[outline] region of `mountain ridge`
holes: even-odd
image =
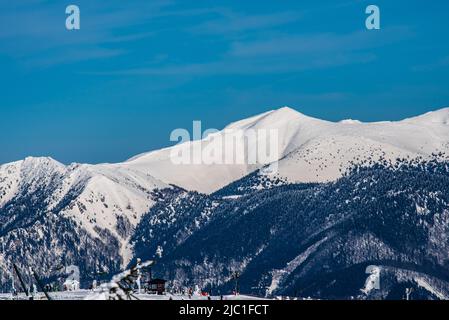
[[[267,173],[265,164],[222,165],[218,164],[174,165],[170,158],[170,152],[197,143],[212,145],[216,143],[210,135],[203,140],[153,151],[116,164],[73,164],[65,165],[49,157],[30,157],[0,166],[0,238],[7,237],[12,245],[15,234],[34,227],[36,233],[47,234],[51,231],[58,238],[56,230],[45,222],[49,219],[59,221],[67,230],[67,237],[76,238],[79,232],[88,246],[110,247],[102,263],[114,268],[126,266],[134,257],[132,238],[134,230],[153,207],[161,201],[159,190],[177,190],[173,202],[185,198],[202,203],[201,194],[211,194],[251,175],[251,184],[247,190],[261,190],[275,186],[294,183],[325,183],[339,180],[351,167],[387,163],[394,164],[403,159],[432,159],[437,155],[446,160],[449,148],[449,108],[443,109],[420,116],[393,122],[360,123],[356,121],[332,122],[311,118],[288,107],[284,107],[232,123],[214,136],[226,136],[226,128],[246,131],[253,129],[276,129],[279,133],[279,144],[278,171],[274,174]],[[206,212],[197,212],[199,226],[206,222],[210,214]],[[204,204],[206,210],[211,210],[216,203],[212,200]],[[111,263],[112,257],[119,257],[120,263]],[[195,222],[189,230],[195,230]],[[237,196],[229,193],[226,197]],[[174,219],[171,212],[168,217]]]

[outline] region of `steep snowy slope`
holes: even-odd
[[[246,160],[248,155],[243,155],[245,161],[236,164],[233,160],[231,164],[218,164],[214,163],[208,164],[203,162],[200,156],[195,153],[196,148],[203,150],[210,148],[220,152],[219,157],[224,163],[226,158],[237,160],[237,150],[244,150],[245,140],[242,138],[235,138],[233,146],[226,147],[223,142],[227,130],[242,130],[244,131],[258,121],[263,121],[264,118],[271,116],[273,112],[269,112],[231,124],[219,133],[210,135],[201,141],[194,141],[176,145],[176,146],[139,155],[131,159],[124,164],[137,170],[140,170],[168,183],[177,185],[186,189],[207,193],[214,191],[236,180],[261,167],[261,165],[249,164]],[[173,154],[181,154],[182,152],[190,154],[191,164],[174,164],[173,159]],[[249,147],[254,149],[254,144]]]
[[[278,130],[278,153],[279,165],[278,176],[285,178],[292,182],[322,182],[336,180],[350,167],[355,164],[367,164],[382,161],[395,162],[397,158],[426,158],[441,152],[446,153],[449,149],[449,109],[444,109],[418,117],[396,122],[363,123],[355,120],[346,120],[335,123],[312,118],[304,115],[288,107],[284,107],[270,112],[231,124],[217,134],[211,135],[201,141],[188,142],[174,147],[148,153],[133,158],[123,165],[151,175],[163,181],[191,190],[211,193],[265,165],[260,162],[252,165],[232,164],[172,164],[171,155],[174,151],[189,150],[193,154],[193,149],[201,143],[203,150],[226,139],[226,135],[234,134],[240,130],[243,136],[252,130]],[[225,159],[227,152],[232,159],[238,147],[230,148],[226,145],[220,158]],[[243,150],[247,152],[245,159],[256,146],[253,144]],[[234,145],[243,145],[246,141],[242,138]]]
[[[33,221],[40,214],[54,213],[71,219],[80,226],[91,236],[97,238],[102,238],[102,230],[108,230],[121,244],[120,250],[125,264],[130,258],[128,244],[128,240],[133,227],[139,222],[141,215],[147,212],[153,203],[151,194],[154,189],[168,187],[166,184],[148,175],[117,164],[88,165],[74,164],[67,167],[49,158],[28,158],[24,160],[0,166],[0,219],[3,223],[0,229],[0,236],[14,229]],[[22,212],[21,207],[26,208],[26,213]]]

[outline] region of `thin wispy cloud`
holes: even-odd
[[[440,59],[435,62],[421,65],[415,66],[412,67],[412,70],[418,72],[426,72],[435,70],[441,68],[445,68],[449,67],[449,56],[446,56]]]
[[[258,30],[280,26],[288,24],[292,22],[297,21],[301,18],[301,14],[294,12],[284,12],[268,14],[254,15],[246,15],[233,12],[228,10],[223,12],[220,17],[205,22],[191,28],[192,31],[201,34],[217,34],[240,33],[254,30]]]
[[[128,52],[125,50],[118,49],[98,48],[88,48],[84,49],[75,50],[66,49],[62,51],[58,51],[48,54],[35,57],[31,57],[26,60],[26,65],[33,67],[38,66],[43,68],[50,67],[55,65],[68,64],[96,59],[103,59],[120,56],[125,54]]]
[[[374,54],[366,53],[368,54],[353,54],[312,57],[306,60],[298,59],[294,61],[288,61],[282,58],[239,60],[232,59],[207,63],[196,63],[157,67],[139,68],[123,70],[100,72],[85,72],[85,74],[98,75],[102,75],[121,76],[125,75],[130,76],[143,76],[147,75],[156,76],[182,76],[186,77],[201,76],[228,75],[245,75],[268,74],[290,73],[316,69],[341,66],[351,64],[366,63],[377,59]]]
[[[157,33],[155,32],[151,31],[149,32],[145,32],[128,34],[112,37],[103,41],[103,43],[119,43],[137,41],[148,38],[153,36]]]
[[[284,72],[283,70],[302,70],[306,68],[339,65],[348,58],[337,55],[331,63],[331,57],[322,56],[319,63],[315,57],[303,57],[306,61],[291,61],[292,68],[287,67],[283,61],[255,59],[248,61],[237,58],[283,55],[294,53],[321,52],[327,48],[335,50],[343,47],[354,48],[353,41],[357,43],[362,42],[361,47],[366,46],[366,35],[315,34],[311,35],[277,34],[276,28],[300,21],[303,15],[301,11],[285,11],[266,13],[243,13],[224,7],[194,7],[179,9],[176,2],[167,0],[148,1],[135,6],[119,1],[110,1],[106,4],[98,4],[91,1],[81,0],[77,2],[81,9],[81,30],[69,33],[65,28],[64,5],[37,0],[28,0],[27,5],[13,4],[2,4],[0,19],[9,28],[0,28],[0,53],[14,58],[27,67],[45,67],[96,59],[112,58],[131,53],[133,49],[128,48],[127,42],[140,43],[157,35],[161,30],[160,23],[167,19],[184,19],[190,17],[194,19],[189,23],[172,26],[172,30],[177,30],[178,34],[184,33],[195,40],[205,35],[212,35],[216,37],[214,41],[222,42],[224,48],[217,52],[215,59],[208,58],[209,62],[199,62],[185,60],[151,69],[143,61],[141,69],[110,70],[112,74],[207,74],[243,74]],[[364,54],[355,54],[354,63],[370,60]],[[155,56],[170,55],[170,52],[154,52]],[[169,24],[161,28],[170,29]],[[164,39],[168,44],[171,39]]]
[[[114,57],[127,52],[121,48],[111,48],[105,45],[140,40],[152,36],[155,32],[144,31],[128,33],[123,33],[121,30],[143,23],[152,17],[158,15],[165,7],[171,5],[170,1],[163,0],[151,1],[143,3],[138,6],[125,6],[122,2],[113,1],[103,4],[82,0],[76,1],[81,9],[81,29],[70,33],[65,28],[65,5],[61,3],[52,3],[37,0],[25,2],[19,5],[15,3],[2,4],[0,15],[1,24],[0,31],[0,53],[13,57],[27,66],[39,65],[40,61],[45,66],[109,57]],[[41,55],[47,55],[47,58],[40,58]]]
[[[142,75],[165,76],[196,76],[225,75],[238,74],[236,75],[289,73],[315,69],[331,68],[346,65],[366,63],[376,60],[376,56],[372,49],[396,43],[407,39],[413,35],[412,31],[405,27],[390,27],[375,33],[364,30],[348,33],[323,33],[299,35],[295,34],[274,35],[263,40],[242,42],[238,41],[231,43],[228,50],[222,54],[220,60],[201,63],[184,63],[136,68],[96,73],[100,75]]]
[[[260,56],[285,55],[329,52],[352,52],[358,50],[366,50],[397,42],[409,38],[413,34],[411,30],[406,27],[392,27],[374,32],[370,32],[366,30],[343,34],[329,33],[323,33],[303,35],[280,35],[267,39],[256,41],[237,42],[233,43],[230,54],[234,56]]]

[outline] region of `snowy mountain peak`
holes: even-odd
[[[50,167],[63,169],[66,166],[61,163],[50,157],[26,157],[22,162],[22,167],[29,167],[27,166],[36,167]]]
[[[285,118],[290,116],[297,117],[309,117],[305,115],[292,108],[287,106],[284,106],[277,109],[272,110],[269,114],[276,115],[276,117]]]
[[[289,123],[298,122],[325,122],[325,121],[310,117],[295,110],[286,106],[276,109],[239,121],[230,124],[224,129],[241,129],[243,130],[252,128],[255,129],[260,129],[281,128],[285,125]]]
[[[362,124],[362,122],[358,120],[350,119],[346,119],[342,120],[338,123],[345,124]]]
[[[288,106],[285,106],[271,111],[271,114],[276,117],[280,118],[287,119],[291,117],[298,119],[306,119],[319,121],[323,121],[324,120],[317,119],[304,114]]]
[[[351,165],[363,163],[369,159],[371,162],[386,158],[393,161],[399,157],[407,157],[411,158],[431,156],[433,153],[446,152],[449,148],[449,109],[444,109],[411,119],[393,122],[389,121],[366,123],[355,120],[345,120],[338,122],[331,122],[307,116],[289,107],[283,107],[229,124],[223,131],[214,136],[223,137],[233,130],[241,130],[246,133],[250,130],[277,130],[278,135],[279,165],[278,175],[293,182],[321,182],[338,179]],[[123,164],[129,167],[153,176],[162,181],[182,187],[188,190],[194,190],[206,193],[210,193],[262,167],[261,165],[239,165],[193,164],[173,165],[170,156],[172,150],[180,150],[178,145],[138,156]],[[207,138],[195,144],[210,145],[212,139]],[[194,143],[188,142],[182,148],[191,148]]]
[[[289,107],[285,106],[275,110],[271,111],[269,115],[266,118],[273,122],[279,123],[296,121],[307,122],[326,122],[326,121],[309,116]]]

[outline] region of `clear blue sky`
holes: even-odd
[[[367,121],[400,119],[449,105],[449,0],[371,1],[338,0],[330,1],[230,1],[164,1],[83,0],[61,1],[25,0],[23,1],[0,1],[0,164],[29,156],[51,156],[63,162],[114,162],[124,160],[138,153],[169,145],[169,133],[176,128],[191,128],[192,120],[200,120],[209,128],[221,128],[229,122],[285,105],[309,115],[331,120],[350,118]],[[377,4],[381,10],[381,31],[365,30],[365,9],[368,4]],[[81,31],[65,30],[65,7],[70,4],[79,5],[81,12]]]

